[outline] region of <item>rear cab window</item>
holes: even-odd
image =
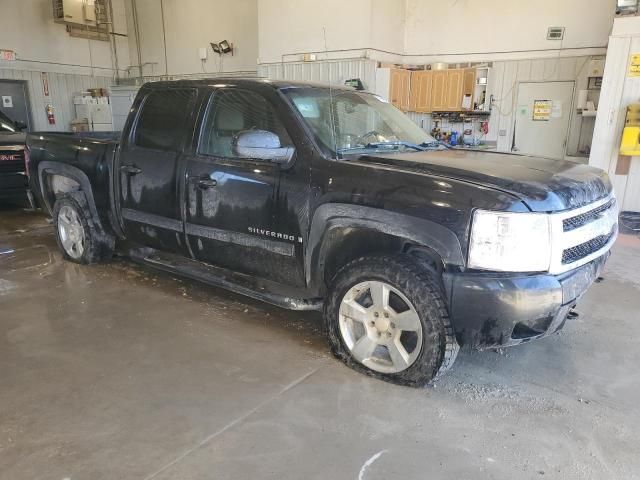
[[[193,108],[193,102],[196,96],[196,89],[167,89],[150,92],[144,99],[141,110],[138,116],[133,138],[133,144],[138,147],[148,149],[166,151],[178,151],[182,145],[185,135],[189,117]]]

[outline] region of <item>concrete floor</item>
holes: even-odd
[[[640,368],[638,321],[640,317],[640,237],[621,236],[606,271],[606,281],[593,287],[579,306],[580,318],[569,323],[560,335],[504,352],[461,353],[453,370],[433,388],[419,390],[392,386],[353,372],[330,356],[320,330],[320,316],[285,311],[209,287],[157,273],[119,259],[108,265],[83,267],[62,261],[54,242],[51,228],[40,215],[7,210],[0,212],[0,479],[368,479],[512,479],[517,478],[640,479]]]

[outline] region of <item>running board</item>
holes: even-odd
[[[295,291],[277,283],[242,274],[172,254],[144,249],[134,249],[129,252],[130,258],[135,261],[163,271],[176,274],[258,300],[286,309],[303,311],[314,310],[319,312],[322,308],[322,299],[299,298],[295,297]]]

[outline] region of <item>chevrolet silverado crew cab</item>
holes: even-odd
[[[67,260],[86,264],[110,259],[116,247],[141,263],[229,289],[288,309],[322,310],[332,352],[349,366],[385,380],[406,385],[424,385],[451,366],[461,345],[478,349],[511,346],[549,335],[561,329],[581,296],[598,277],[617,234],[617,206],[610,182],[605,172],[577,163],[506,154],[446,149],[398,110],[374,95],[345,88],[252,79],[222,79],[150,83],[141,88],[120,138],[34,133],[27,138],[31,186],[53,217],[58,243]]]

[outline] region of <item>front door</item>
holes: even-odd
[[[270,131],[279,135],[281,146],[291,146],[292,142],[272,103],[257,92],[233,88],[224,88],[213,93],[203,119],[197,152],[187,161],[186,182],[186,234],[193,253],[198,260],[232,270],[292,285],[300,284],[303,280],[302,268],[302,238],[298,222],[285,221],[294,207],[287,196],[292,179],[298,178],[295,165],[283,166],[263,160],[245,157],[233,151],[233,137],[240,132],[253,129]],[[306,196],[296,195],[301,203],[306,202]],[[305,175],[304,189],[308,186]]]
[[[525,154],[556,159],[563,159],[565,155],[568,132],[573,102],[574,82],[527,82],[519,84],[515,120],[515,133],[513,151]]]
[[[13,121],[22,123],[27,126],[28,130],[31,130],[31,121],[28,97],[26,89],[26,82],[22,81],[6,80],[0,80],[0,111]]]
[[[170,252],[187,254],[181,211],[182,187],[180,168],[180,157],[184,146],[191,141],[196,94],[196,89],[174,89],[152,90],[142,99],[130,138],[124,140],[116,167],[119,180],[120,213],[127,238],[142,245]]]

